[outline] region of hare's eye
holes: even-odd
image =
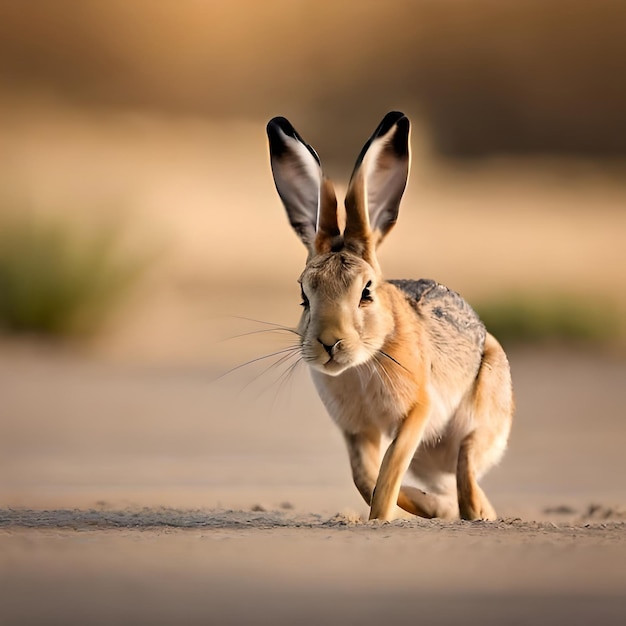
[[[306,295],[305,294],[303,289],[301,289],[301,297],[302,299],[301,306],[305,308],[306,309],[308,309],[310,304],[308,299]]]
[[[360,306],[372,302],[373,300],[370,289],[371,285],[371,281],[368,281],[368,282],[363,290],[361,295]]]

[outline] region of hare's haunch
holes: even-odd
[[[309,364],[315,386],[325,407],[344,434],[355,484],[370,508],[370,519],[393,519],[397,505],[418,516],[473,519],[495,519],[496,513],[478,483],[481,476],[501,459],[506,447],[514,410],[510,371],[506,355],[497,340],[489,334],[475,312],[458,294],[432,280],[384,280],[376,256],[376,248],[394,226],[408,176],[410,162],[409,121],[401,112],[388,112],[359,155],[345,196],[346,222],[343,232],[339,228],[334,187],[323,175],[319,157],[284,117],[273,118],[267,126],[273,178],[293,229],[307,248],[308,258],[301,279],[303,312],[298,328],[302,357]],[[392,443],[383,451],[383,442],[389,438]]]

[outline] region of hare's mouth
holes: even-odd
[[[336,355],[321,363],[316,364],[317,369],[328,375],[334,376],[338,375],[347,370],[358,365],[353,358],[346,358],[346,355],[342,355],[344,358],[338,359]]]
[[[370,358],[370,355],[367,350],[356,348],[348,344],[347,340],[341,340],[336,342],[332,349],[326,348],[322,350],[320,345],[313,344],[303,351],[304,356],[310,367],[322,373],[332,376],[336,376],[349,369],[357,366]]]
[[[349,367],[349,365],[343,363],[339,363],[338,361],[333,358],[331,358],[322,365],[324,373],[333,374],[335,375],[338,374]]]
[[[314,369],[324,374],[332,376],[336,376],[353,366],[351,363],[341,362],[332,356],[325,361],[317,360],[309,361],[309,366]]]

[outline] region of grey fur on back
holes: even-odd
[[[474,310],[458,293],[431,279],[408,280],[404,279],[387,281],[404,293],[415,312],[425,321],[432,342],[438,353],[438,357],[433,357],[433,362],[442,366],[460,365],[469,372],[477,373],[483,353],[487,331],[484,325]]]

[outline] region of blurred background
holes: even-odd
[[[166,436],[140,445],[170,459],[175,420],[183,419],[187,429],[176,450],[203,458],[210,447],[248,455],[249,449],[232,445],[248,409],[232,406],[232,383],[219,384],[220,401],[199,385],[189,397],[178,385],[204,371],[198,382],[276,347],[259,347],[254,336],[223,342],[230,335],[264,328],[241,317],[294,326],[299,315],[297,279],[306,255],[289,227],[271,180],[264,127],[270,117],[284,114],[316,149],[341,194],[361,146],[388,110],[401,109],[412,119],[413,169],[397,227],[381,250],[381,264],[388,277],[433,277],[465,295],[529,373],[566,345],[614,360],[598,394],[610,396],[597,453],[618,427],[613,417],[623,414],[623,396],[613,397],[623,370],[626,299],[626,4],[620,0],[453,0],[324,1],[62,0],[33,2],[0,1],[0,356],[3,366],[2,440],[13,464],[6,502],[28,502],[27,487],[41,486],[44,474],[67,486],[84,470],[85,457],[51,471],[54,450],[78,450],[102,461],[90,478],[111,484],[110,464],[128,427],[137,435],[150,429],[149,411]],[[129,391],[129,371],[148,365],[162,373],[139,390]],[[49,442],[44,407],[63,423],[57,449]],[[320,415],[320,449],[330,445],[346,461]],[[177,390],[169,400],[157,401],[151,391],[168,380]],[[595,410],[594,390],[571,409]],[[137,484],[151,473],[121,465]],[[42,451],[50,456],[29,474],[28,465]],[[540,440],[530,432],[521,458]],[[192,446],[189,434],[210,415]],[[544,377],[563,370],[558,359]],[[190,476],[208,471],[201,460]],[[235,420],[224,427],[222,410]],[[37,446],[27,437],[43,432]],[[296,430],[278,436],[292,442]],[[573,379],[564,378],[563,394]]]

